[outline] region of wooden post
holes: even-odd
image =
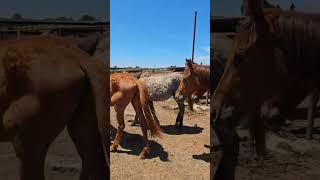
[[[193,41],[192,55],[192,59],[191,60],[193,64],[194,61],[194,50],[195,42],[196,28],[196,24],[197,14],[197,10],[195,13],[194,22],[194,26]]]
[[[308,115],[307,118],[308,124],[306,132],[307,139],[311,140],[312,138],[312,131],[314,122],[314,118],[315,110],[317,106],[316,106],[318,101],[318,97],[319,95],[318,90],[314,90],[309,97],[308,111]]]

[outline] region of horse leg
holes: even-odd
[[[111,149],[111,151],[116,151],[119,144],[123,135],[123,131],[125,127],[124,118],[124,113],[125,107],[117,105],[118,106],[115,106],[116,115],[118,123],[118,127],[115,139],[114,139]]]
[[[176,119],[175,128],[178,129],[182,129],[183,125],[183,120],[185,108],[184,102],[182,101],[176,100],[176,101],[178,104],[179,108],[179,112]]]
[[[41,143],[37,144],[32,140],[26,140],[22,137],[19,135],[14,138],[13,143],[14,148],[17,156],[19,160],[20,168],[20,179],[23,180],[43,180],[45,179],[44,172],[45,158],[48,148],[48,147],[47,143]]]
[[[208,105],[209,93],[208,91],[206,94],[206,103],[205,103],[207,107]]]
[[[317,90],[314,90],[309,97],[308,112],[307,121],[308,119],[308,124],[306,133],[307,139],[311,140],[312,138],[312,132],[314,121],[314,117],[317,101],[319,93]]]
[[[250,118],[250,133],[253,141],[253,145],[255,148],[256,154],[260,157],[261,157],[265,156],[266,152],[266,146],[265,133],[264,118],[260,117],[258,112],[255,112]]]
[[[149,106],[152,114],[155,121],[160,125],[158,118],[157,118],[154,106],[153,101],[149,101]]]
[[[130,126],[138,126],[139,124],[139,119],[137,114],[135,114],[135,117],[133,121]]]
[[[234,108],[233,108],[229,106],[230,110],[230,111],[222,114],[221,118],[218,118],[216,122],[215,121],[213,127],[218,138],[222,152],[222,156],[220,158],[216,172],[214,175],[213,180],[218,180],[222,179],[227,180],[234,180],[235,178],[235,170],[237,162],[237,160],[239,152],[239,138],[235,128],[238,120],[238,116],[234,112]]]
[[[188,99],[187,97],[188,106],[189,104],[189,109],[190,111],[194,111],[193,107],[194,103],[194,102],[190,96]]]
[[[145,145],[143,149],[140,153],[139,155],[141,159],[145,159],[146,157],[150,152],[150,148],[148,139],[147,134],[147,128],[146,119],[145,117],[141,106],[139,97],[136,96],[132,101],[132,104],[134,109],[140,120],[140,125],[143,133],[143,137],[144,143]]]
[[[94,179],[99,180],[108,179],[110,176],[110,172],[106,158],[109,154],[105,155],[103,146],[102,141],[98,126],[98,122],[94,108],[93,101],[89,100],[81,104],[78,110],[76,116],[68,124],[67,128],[70,136],[75,145],[78,152],[82,160],[82,168],[80,178],[80,180],[85,180]]]

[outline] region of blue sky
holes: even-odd
[[[186,58],[191,58],[192,52],[192,40],[193,32],[194,12],[197,11],[197,26],[195,50],[195,61],[209,64],[210,30],[209,18],[210,18],[210,0],[130,0],[111,0],[110,4],[111,44],[110,50],[111,58],[111,66],[125,67],[128,66],[153,67],[167,67],[173,65],[180,66],[184,66]]]
[[[110,0],[1,0],[0,13],[0,17],[11,17],[15,13],[19,13],[28,18],[41,18],[65,16],[70,17],[77,19],[83,15],[86,14],[92,15],[99,19],[103,20],[107,20],[109,18],[107,12],[110,4],[109,3]]]
[[[240,16],[240,7],[242,0],[211,0],[211,13],[215,16],[230,16],[228,17]],[[292,1],[296,5],[296,10],[310,12],[319,12],[320,8],[320,1],[318,0],[270,0],[268,1],[274,4],[278,4],[284,9],[288,9],[290,6]]]

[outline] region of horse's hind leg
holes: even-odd
[[[20,162],[20,179],[23,180],[44,180],[45,178],[44,173],[45,157],[47,152],[48,146],[46,143],[37,144],[32,141],[27,141],[19,136],[16,136],[13,141],[13,145],[17,156]]]
[[[106,157],[108,156],[105,156],[101,136],[99,132],[98,126],[98,122],[94,108],[93,100],[89,100],[82,103],[79,108],[76,115],[73,120],[69,122],[67,128],[70,136],[73,141],[80,156],[82,160],[82,169],[80,177],[81,180],[88,180],[90,179],[101,180],[109,178],[110,174],[109,168],[107,164]]]
[[[143,134],[143,138],[145,145],[145,146],[139,155],[141,159],[147,158],[146,157],[146,155],[149,154],[150,150],[147,134],[147,126],[145,117],[140,103],[140,99],[136,96],[132,101],[132,106],[133,104],[134,109],[140,120],[140,124]]]
[[[152,114],[155,121],[158,121],[156,122],[160,125],[158,118],[157,118],[154,106],[153,101],[149,101],[149,106]]]

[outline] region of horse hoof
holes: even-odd
[[[140,159],[146,159],[146,157],[150,152],[150,148],[148,147],[144,147],[142,151],[139,156],[140,156]]]
[[[117,147],[119,146],[113,145],[111,146],[111,150],[109,151],[113,152],[117,151]]]
[[[141,152],[139,156],[140,158],[141,159],[146,159],[146,155],[142,153]]]

